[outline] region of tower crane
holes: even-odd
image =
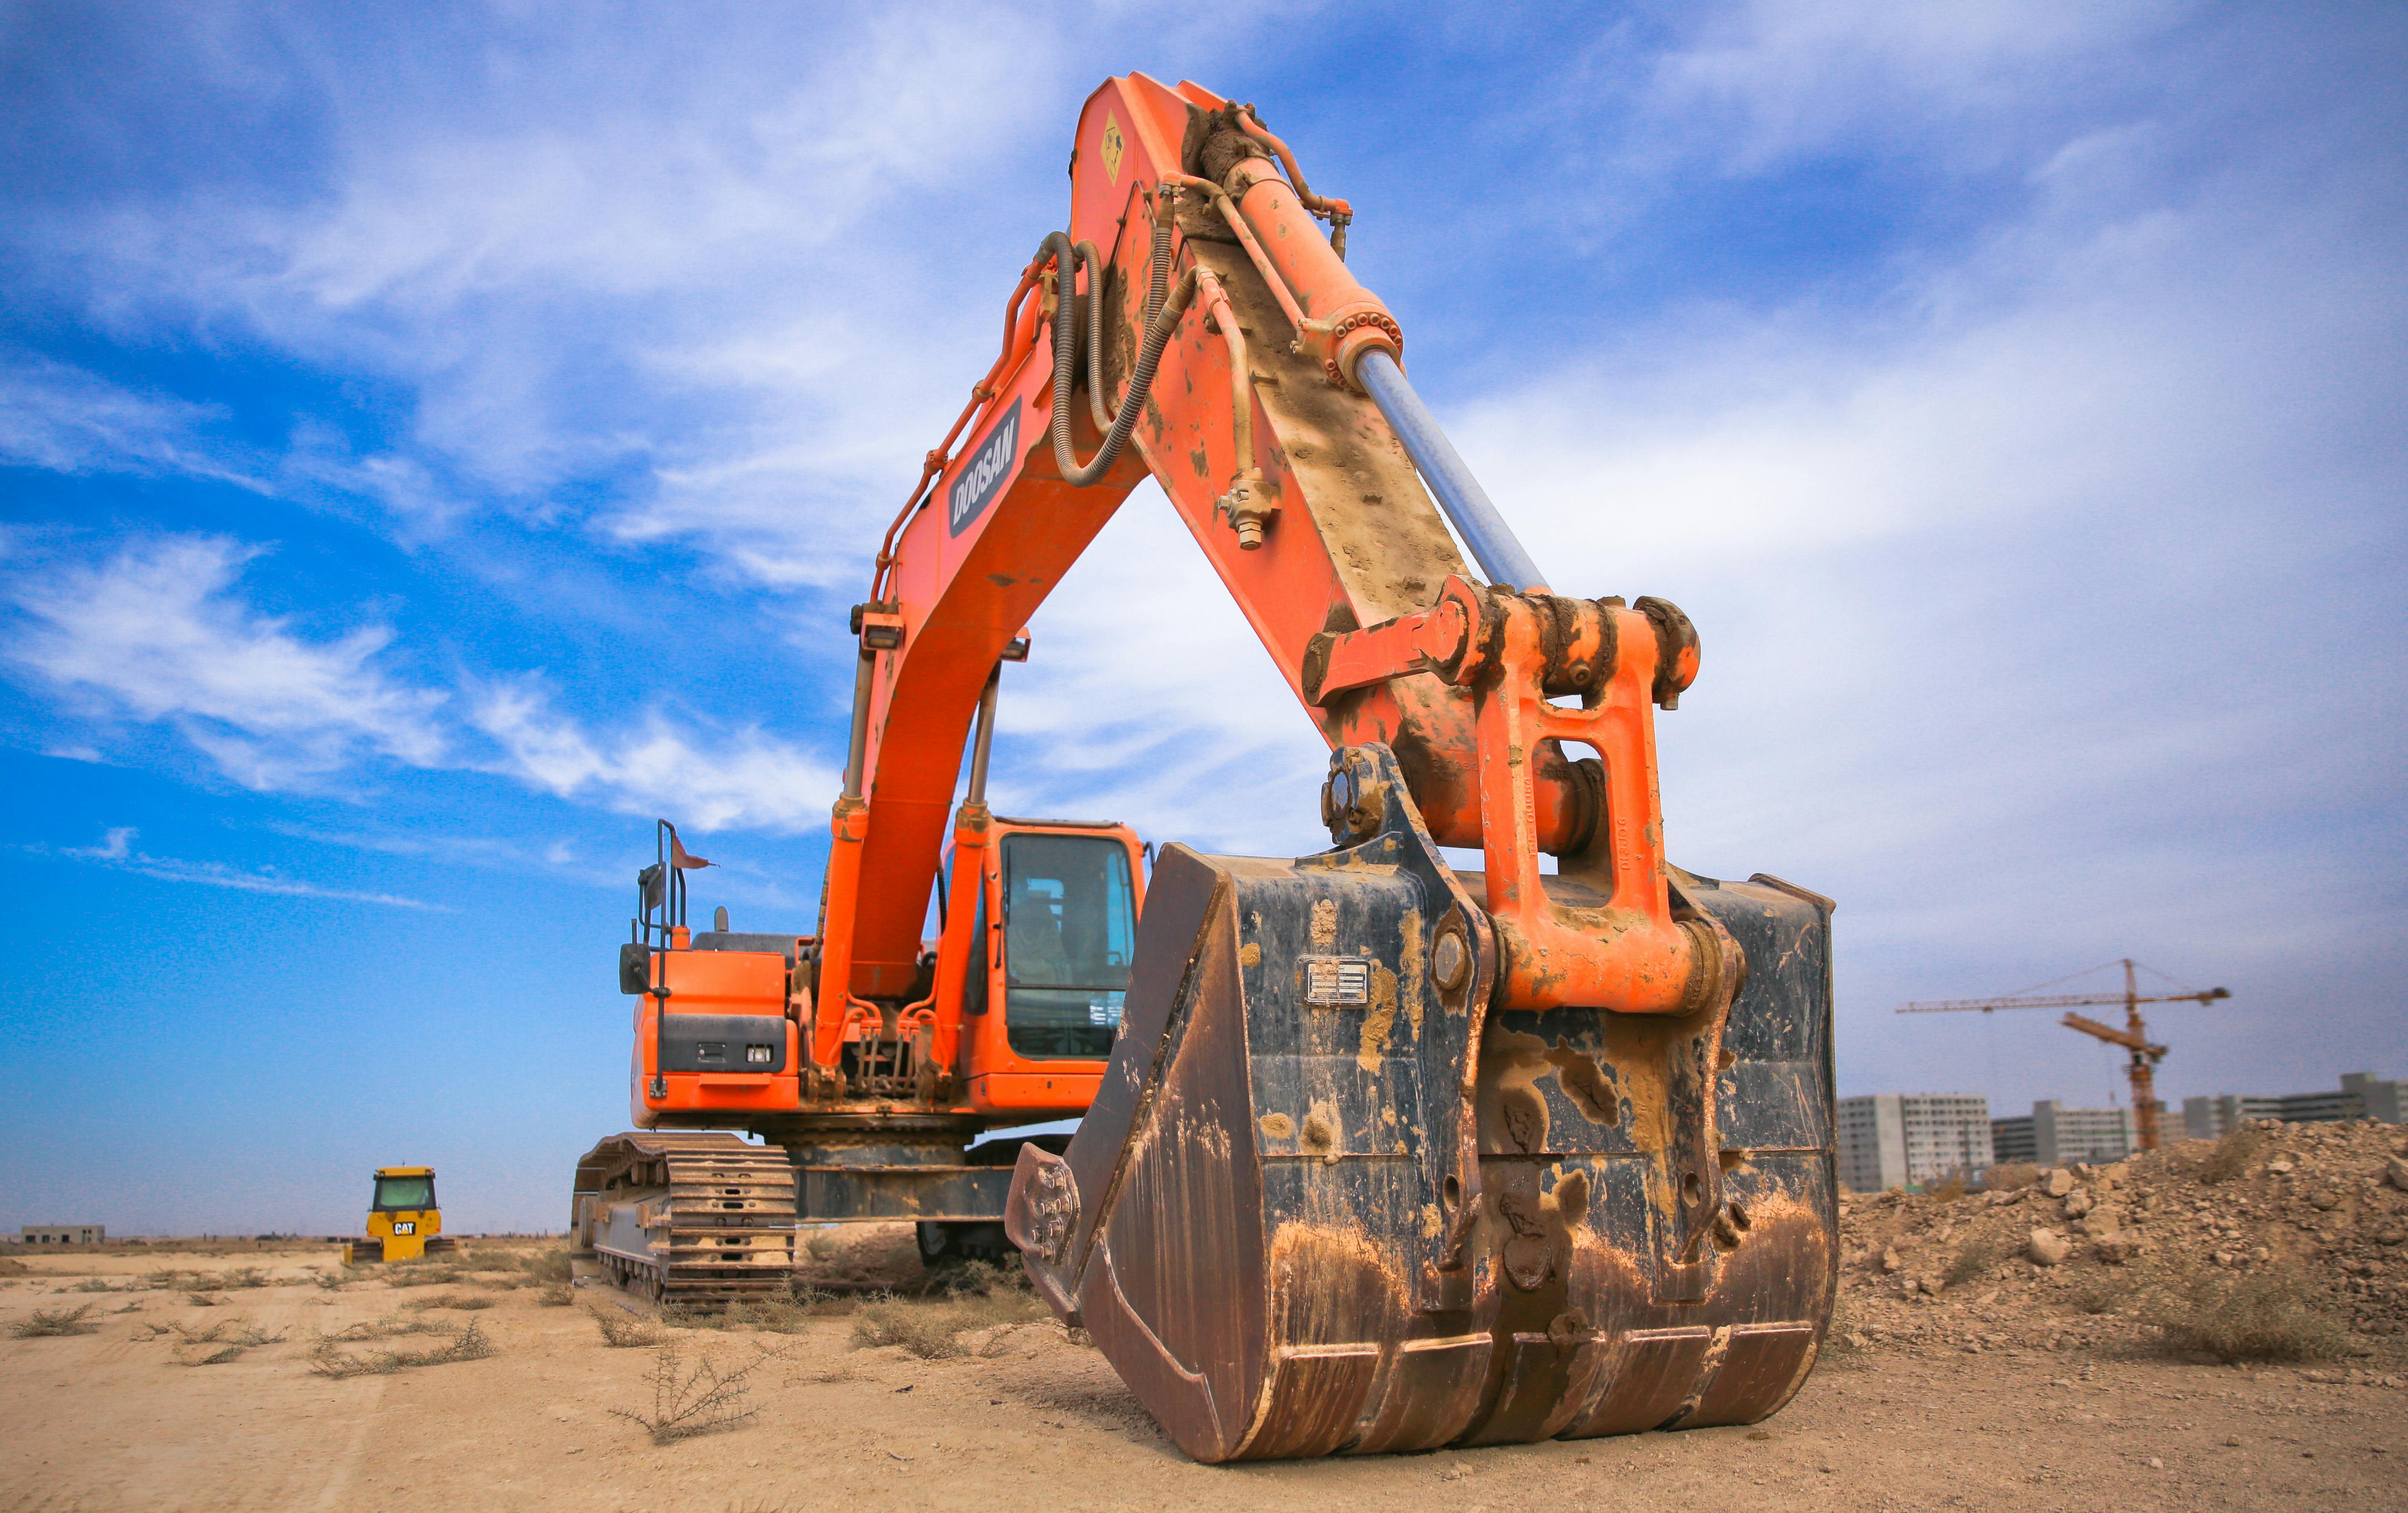
[[[2154,1093],[2154,1067],[2168,1053],[2168,1046],[2149,1042],[2139,1005],[2148,1003],[2194,1002],[2204,1004],[2232,996],[2222,987],[2202,991],[2143,996],[2137,992],[2136,962],[2121,958],[2125,985],[2121,995],[2099,993],[1914,1001],[1900,1006],[1898,1013],[1990,1012],[2001,1009],[2066,1008],[2123,1004],[2127,1016],[2122,1030],[2070,1011],[2059,1023],[2128,1051],[2128,1074],[2131,1090],[2139,1150],[2154,1150],[2160,1145],[2159,1117],[2162,1109]]]

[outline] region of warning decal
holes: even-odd
[[[1114,115],[1109,111],[1101,137],[1101,152],[1109,181],[1116,186],[1118,170],[1124,154],[1125,143],[1121,129]]]

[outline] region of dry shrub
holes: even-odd
[[[666,1338],[661,1323],[655,1319],[629,1315],[605,1305],[588,1310],[607,1346],[615,1348],[649,1347],[663,1344]]]
[[[537,1300],[541,1306],[570,1306],[575,1300],[571,1284],[563,1282],[545,1285],[538,1291]]]
[[[543,1249],[518,1257],[518,1266],[534,1283],[566,1286],[574,1277],[571,1259],[566,1247]]]
[[[209,1307],[222,1305],[224,1300],[202,1291],[195,1290],[185,1293],[186,1302],[189,1305],[196,1307]]]
[[[442,1309],[468,1311],[490,1309],[495,1305],[494,1298],[476,1296],[466,1296],[454,1294],[407,1300],[398,1304],[402,1309],[417,1311]]]
[[[836,1232],[824,1231],[808,1235],[805,1240],[805,1246],[810,1257],[815,1261],[825,1261],[842,1248],[844,1243]]]
[[[453,1264],[423,1262],[399,1263],[383,1277],[388,1286],[398,1289],[453,1284],[465,1280],[463,1268]]]
[[[368,1375],[387,1375],[405,1369],[484,1359],[497,1353],[493,1344],[473,1322],[440,1345],[418,1351],[380,1350],[355,1353],[343,1352],[330,1340],[322,1342],[311,1357],[310,1371],[319,1376],[337,1379]]]
[[[2201,1183],[2218,1185],[2241,1176],[2254,1162],[2268,1142],[2264,1131],[2254,1124],[2242,1124],[2228,1132],[2198,1164],[2195,1174]]]
[[[2007,1258],[2005,1248],[1996,1238],[1984,1236],[1969,1240],[1960,1247],[1945,1271],[1942,1280],[1942,1289],[1953,1289],[1964,1283],[1984,1278]]]
[[[170,1357],[183,1366],[202,1366],[225,1363],[240,1357],[249,1347],[282,1342],[287,1336],[283,1331],[271,1332],[239,1320],[223,1320],[204,1329],[190,1329],[171,1324],[165,1333],[174,1333],[179,1339]]]
[[[973,1261],[957,1274],[951,1295],[941,1301],[886,1297],[864,1304],[854,1315],[851,1337],[855,1347],[897,1347],[921,1359],[937,1361],[973,1353],[988,1357],[1000,1352],[998,1331],[1005,1326],[1032,1322],[1047,1317],[1045,1306],[1023,1285],[1014,1287],[1011,1275],[987,1263]],[[973,1349],[964,1336],[983,1331],[989,1335]]]
[[[327,1290],[340,1290],[351,1279],[337,1272],[321,1269],[313,1271],[309,1279],[318,1288]]]
[[[757,1347],[753,1360],[730,1370],[705,1357],[687,1368],[674,1347],[663,1346],[648,1376],[654,1399],[650,1412],[612,1409],[612,1414],[644,1427],[655,1445],[665,1446],[680,1440],[739,1426],[752,1418],[758,1410],[745,1405],[751,1375],[776,1353]]]
[[[87,1304],[69,1309],[36,1310],[25,1318],[14,1321],[9,1325],[11,1336],[17,1338],[50,1337],[88,1334],[97,1333],[98,1325],[85,1319],[93,1305]]]
[[[1953,1202],[1965,1196],[1969,1189],[1968,1174],[1960,1169],[1931,1179],[1922,1185],[1921,1193],[1928,1199],[1942,1203]]]
[[[101,1277],[88,1277],[61,1290],[67,1292],[79,1293],[108,1293],[121,1290]]]
[[[822,1310],[791,1296],[786,1298],[747,1299],[736,1301],[720,1309],[707,1310],[665,1304],[660,1309],[662,1320],[677,1328],[719,1331],[750,1330],[786,1334],[801,1333]],[[833,1301],[828,1294],[814,1294],[818,1300]]]
[[[204,1366],[228,1362],[244,1355],[244,1347],[237,1346],[225,1346],[195,1357],[190,1357],[179,1351],[174,1358],[179,1364],[187,1366]]]
[[[331,1333],[319,1333],[318,1340],[321,1348],[332,1344],[363,1343],[402,1335],[427,1334],[453,1335],[462,1332],[465,1326],[446,1321],[426,1319],[404,1319],[397,1317],[357,1322]]]
[[[2124,1275],[2102,1273],[2091,1276],[2078,1284],[2068,1296],[2068,1304],[2078,1312],[2095,1316],[2114,1313],[2132,1301],[2137,1290],[2130,1279]]]
[[[2176,1348],[2209,1353],[2225,1362],[2247,1360],[2285,1361],[2331,1358],[2344,1353],[2349,1344],[2345,1326],[2324,1308],[2319,1290],[2308,1277],[2288,1268],[2262,1267],[2243,1273],[2194,1264],[2171,1275],[2143,1299],[2141,1317]]]
[[[2010,1162],[1994,1165],[1985,1173],[1982,1187],[1988,1191],[2015,1191],[2031,1186],[2041,1175],[2041,1168],[2030,1163]]]
[[[225,1274],[208,1283],[211,1289],[218,1290],[267,1288],[278,1284],[258,1267],[244,1267]]]

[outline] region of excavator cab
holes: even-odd
[[[972,952],[963,988],[963,1074],[970,1105],[982,1114],[1042,1115],[1083,1109],[1094,1095],[1119,1030],[1134,956],[1142,893],[1142,849],[1136,833],[1125,825],[995,817],[991,843],[977,854],[983,874],[974,914]]]

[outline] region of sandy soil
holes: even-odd
[[[262,1266],[274,1285],[206,1291],[222,1303],[200,1308],[174,1290],[65,1291],[82,1276],[137,1288],[160,1256],[43,1255],[0,1281],[0,1334],[36,1311],[90,1304],[93,1334],[0,1339],[0,1507],[14,1509],[384,1508],[406,1505],[526,1509],[1249,1508],[1485,1509],[1607,1506],[2374,1508],[2408,1506],[2408,1390],[2311,1379],[2300,1370],[2184,1363],[2111,1345],[1984,1348],[1895,1338],[1833,1353],[1790,1408],[1763,1426],[1397,1457],[1208,1468],[1185,1462],[1154,1428],[1100,1359],[1049,1321],[1012,1324],[966,1337],[992,1356],[934,1361],[853,1344],[853,1318],[838,1314],[790,1322],[798,1332],[669,1330],[677,1361],[734,1370],[753,1360],[747,1423],[663,1447],[613,1410],[648,1410],[657,1349],[607,1347],[588,1309],[633,1309],[589,1287],[568,1306],[546,1306],[538,1286],[394,1289],[380,1279],[322,1289],[324,1250],[170,1259],[176,1266]],[[490,1358],[337,1380],[310,1372],[314,1339],[378,1320],[472,1320],[497,1348]],[[222,1344],[186,1345],[161,1325],[196,1332],[231,1319],[282,1338],[207,1365]],[[905,1251],[895,1237],[864,1236],[865,1246],[828,1258],[831,1270],[867,1275]],[[402,1307],[431,1297],[494,1299],[480,1312]],[[382,1347],[419,1347],[442,1335],[382,1341]]]

